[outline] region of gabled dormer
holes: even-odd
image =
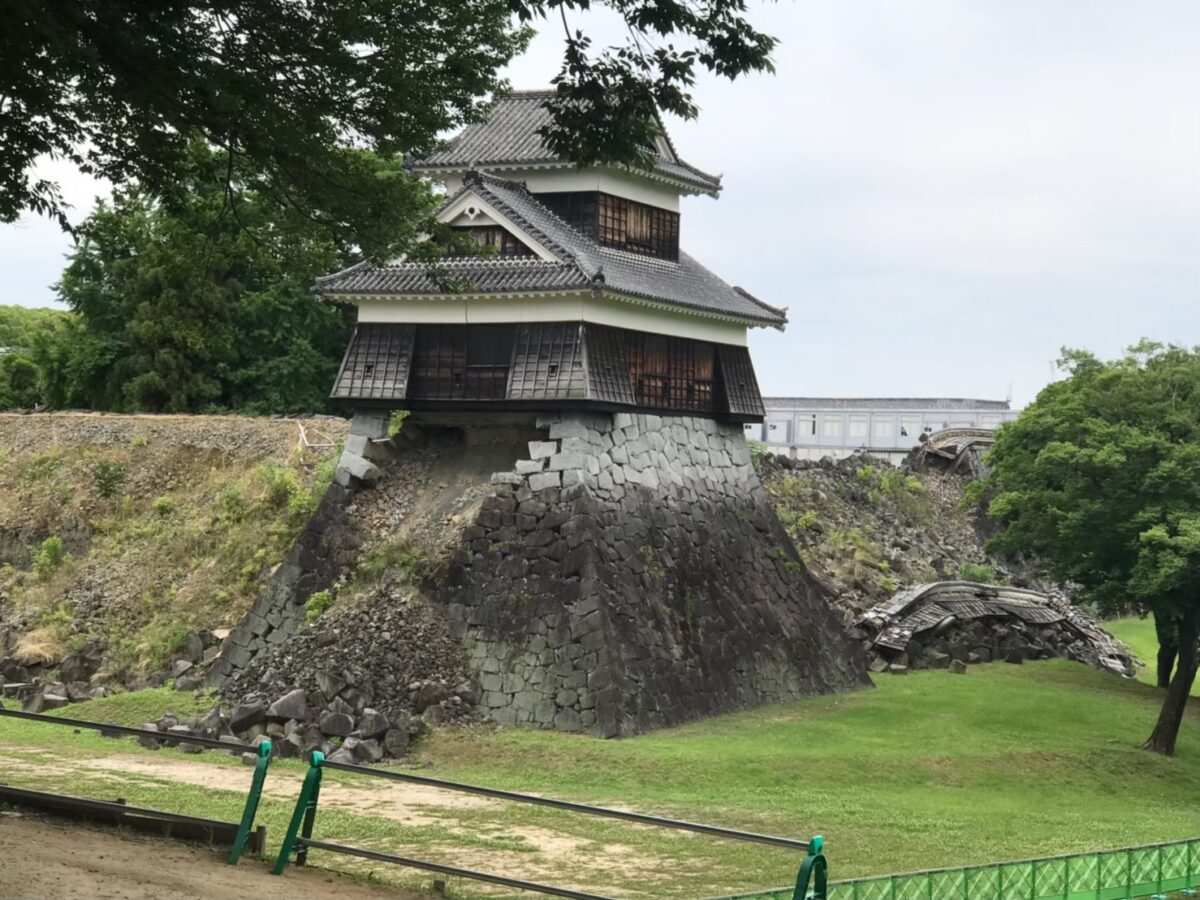
[[[579,166],[551,155],[538,131],[551,121],[546,102],[555,96],[553,91],[524,91],[498,99],[486,121],[467,128],[444,149],[410,167],[441,180],[452,194],[460,187],[467,171],[484,172],[505,180],[523,183],[542,203],[600,245],[660,259],[678,260],[680,227],[679,196],[705,194],[716,197],[721,189],[720,179],[683,161],[664,131],[655,143],[653,168],[638,170],[620,166]]]

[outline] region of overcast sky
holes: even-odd
[[[787,331],[755,330],[751,345],[764,393],[793,395],[974,396],[1028,402],[1050,377],[1050,364],[1064,343],[1111,356],[1141,337],[1200,345],[1200,3],[1195,0],[860,0],[849,3],[799,1],[751,7],[755,24],[780,38],[776,74],[729,83],[705,77],[695,88],[702,115],[693,123],[668,122],[678,152],[692,163],[725,176],[721,199],[691,198],[683,205],[682,244],[725,279],[791,312]],[[47,306],[70,242],[50,223],[32,218],[0,229],[0,262],[6,283],[0,301]],[[516,88],[544,87],[559,65],[562,32],[549,27],[509,72]],[[63,168],[53,170],[82,218],[98,188]],[[612,19],[594,15],[577,21],[602,40],[621,36]]]

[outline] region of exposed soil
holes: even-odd
[[[504,824],[502,814],[508,803],[409,783],[377,782],[365,788],[341,783],[334,777],[327,777],[321,789],[321,808],[384,817],[406,827],[440,827],[467,838],[522,839],[535,849],[531,852],[474,846],[467,848],[456,845],[453,837],[417,849],[400,843],[371,845],[376,849],[400,853],[583,890],[592,890],[609,881],[614,871],[645,884],[652,893],[653,885],[670,883],[672,871],[704,862],[668,860],[629,843],[605,842],[602,852],[582,852],[591,842],[576,835],[543,826]],[[176,782],[225,791],[249,778],[249,770],[169,757],[119,753],[102,757],[68,758],[47,751],[39,754],[38,772],[70,778],[80,776],[127,784],[143,780]],[[297,778],[271,776],[264,786],[264,796],[292,803],[297,792]],[[94,896],[103,897],[200,896],[186,894],[154,894],[149,884],[146,893],[74,894],[67,891],[14,896]],[[368,870],[356,861],[340,858],[337,866],[353,870]],[[9,764],[3,751],[29,750],[0,743],[0,764]],[[8,859],[3,829],[0,823],[0,860]],[[497,813],[495,822],[480,821],[471,814]],[[628,825],[630,836],[646,832],[646,826]],[[4,891],[4,875],[0,872],[0,900],[13,896]],[[404,898],[418,896],[406,893],[389,895]],[[476,885],[473,889],[487,893],[487,889]],[[242,865],[259,866],[253,860]]]
[[[13,813],[0,813],[0,899],[19,900],[26,898],[92,898],[99,900],[161,900],[165,898],[273,898],[296,900],[336,897],[417,900],[421,895],[388,887],[366,885],[316,868],[291,869],[282,877],[271,876],[267,863],[245,858],[236,868],[226,865],[221,853],[211,848]]]

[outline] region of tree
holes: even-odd
[[[351,326],[346,311],[317,301],[311,290],[312,278],[345,265],[360,251],[381,258],[394,257],[414,242],[435,201],[426,185],[404,175],[399,162],[386,162],[366,151],[343,150],[344,166],[369,174],[374,187],[364,198],[346,198],[319,222],[277,197],[253,171],[227,170],[227,158],[198,138],[191,143],[177,194],[170,202],[158,200],[139,186],[117,191],[111,202],[102,202],[81,228],[81,239],[57,287],[60,297],[78,316],[78,323],[62,339],[37,342],[33,356],[43,369],[50,405],[126,411],[198,411],[217,408],[259,412],[309,411],[323,407]]]
[[[988,462],[992,470],[985,484],[990,514],[1004,526],[988,549],[1032,556],[1060,583],[1078,585],[1077,602],[1092,602],[1107,612],[1133,606],[1177,635],[1178,664],[1168,687],[1159,719],[1145,747],[1171,756],[1197,667],[1197,643],[1200,638],[1200,350],[1143,342],[1116,361],[1104,362],[1083,351],[1063,351],[1069,377],[1045,388],[1015,422],[1001,426]]]
[[[552,15],[566,30],[566,49],[548,141],[577,161],[640,161],[659,129],[654,106],[690,118],[697,113],[688,91],[699,67],[730,78],[769,67],[773,39],[754,30],[744,17],[745,0],[708,0],[701,4],[655,0],[437,0],[174,0],[146,3],[129,0],[10,0],[0,6],[0,221],[12,221],[26,208],[69,222],[56,185],[33,176],[34,161],[48,153],[121,186],[137,181],[150,195],[174,197],[196,133],[228,155],[231,165],[261,175],[278,197],[309,213],[325,212],[346,194],[362,196],[370,177],[338,147],[366,147],[385,157],[426,154],[446,131],[482,115],[482,98],[505,87],[497,74],[529,41],[528,23]],[[607,5],[630,24],[626,45],[595,50],[586,36],[570,29],[568,12]]]
[[[32,358],[32,348],[42,337],[58,334],[70,326],[68,313],[47,309],[35,309],[13,306],[0,306],[0,409],[20,408],[25,409],[36,407],[44,402],[44,381],[41,371]]]

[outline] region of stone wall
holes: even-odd
[[[570,414],[537,422],[548,437],[529,443],[529,458],[492,477],[495,487],[453,558],[439,593],[479,675],[483,706],[496,721],[617,736],[765,703],[867,686],[866,658],[833,611],[826,593],[808,576],[754,472],[740,427],[700,418],[621,414]]]
[[[374,461],[386,458],[389,449],[378,442],[387,436],[388,413],[364,413],[354,417],[334,478],[309,522],[248,613],[229,636],[206,678],[206,684],[213,687],[221,686],[233,675],[249,667],[255,660],[297,633],[306,620],[305,602],[316,592],[330,588],[338,577],[353,565],[360,542],[350,518],[354,497],[359,490],[374,483],[379,473]]]

